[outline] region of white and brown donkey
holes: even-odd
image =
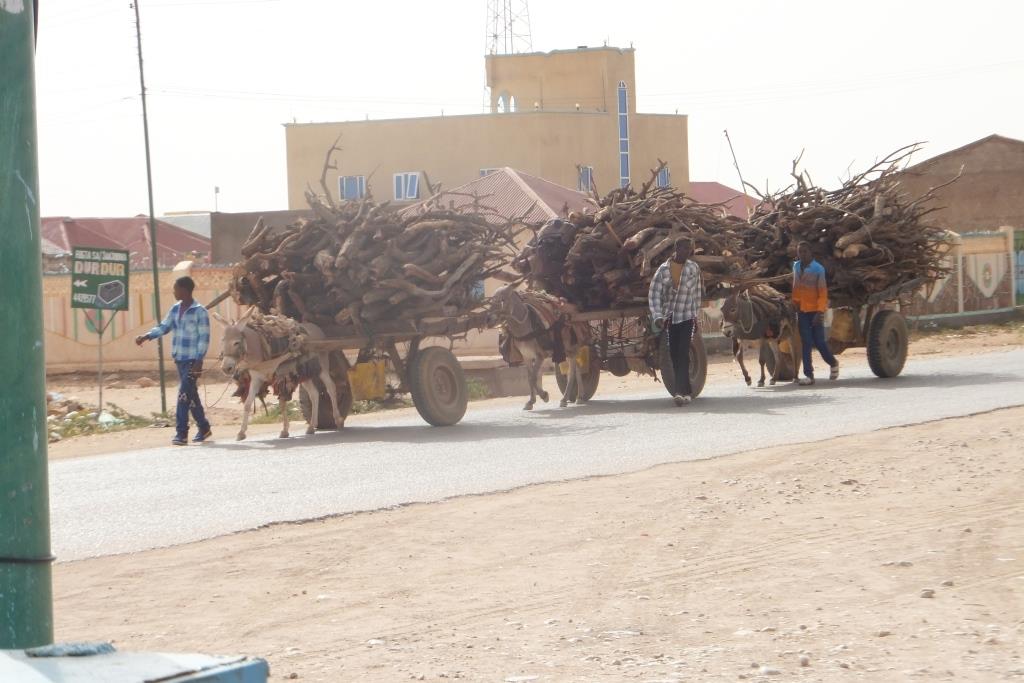
[[[247,322],[254,311],[250,311],[237,321],[231,323],[215,312],[214,317],[225,326],[222,343],[222,371],[229,376],[237,377],[244,373],[248,373],[248,386],[240,385],[246,390],[243,420],[236,440],[245,440],[249,419],[255,400],[265,394],[268,387],[272,387],[278,397],[283,424],[280,438],[289,437],[288,402],[297,388],[302,385],[310,398],[312,405],[306,433],[315,434],[318,424],[320,392],[314,380],[319,377],[330,397],[336,424],[339,429],[343,426],[344,418],[340,413],[336,387],[330,373],[329,352],[309,352],[294,343],[277,348],[267,342],[260,332]],[[322,340],[324,335],[321,329],[312,323],[301,323],[299,327],[306,340]]]

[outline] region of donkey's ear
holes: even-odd
[[[211,317],[220,323],[225,326],[232,326],[219,312],[215,311],[210,312]]]
[[[242,315],[236,323],[242,323],[249,319],[256,311],[256,306],[251,306],[246,313]]]

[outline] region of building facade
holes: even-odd
[[[377,201],[413,202],[428,197],[433,187],[454,188],[501,167],[512,167],[566,187],[604,192],[621,185],[645,183],[660,159],[668,164],[658,182],[686,189],[689,182],[687,116],[637,113],[633,48],[582,48],[541,53],[486,56],[487,84],[491,92],[491,112],[472,115],[285,125],[289,209],[306,209],[305,187],[319,187],[326,152],[337,139],[343,151],[334,157],[338,169],[329,171],[327,184],[334,197],[356,199],[370,192]]]

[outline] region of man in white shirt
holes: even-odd
[[[703,288],[700,268],[691,258],[694,247],[692,239],[684,236],[676,239],[673,256],[659,267],[652,280],[649,292],[649,306],[652,319],[657,329],[666,329],[674,371],[675,389],[673,399],[678,407],[687,404],[692,400],[692,391],[689,374],[689,357],[691,340],[696,330],[696,321],[701,305]]]

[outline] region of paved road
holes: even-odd
[[[529,414],[511,406],[471,409],[462,423],[452,428],[430,428],[416,418],[404,417],[310,437],[225,443],[182,449],[164,448],[61,461],[51,464],[51,497],[54,551],[62,561],[184,543],[267,524],[508,489],[527,484],[633,471],[662,463],[701,459],[766,446],[795,443],[968,414],[1024,404],[1024,350],[968,357],[910,361],[901,378],[876,380],[865,367],[847,370],[841,383],[822,382],[810,389],[788,385],[754,391],[737,382],[710,383],[701,399],[683,410],[671,405],[659,384],[642,394],[620,396],[565,410],[545,407]]]

